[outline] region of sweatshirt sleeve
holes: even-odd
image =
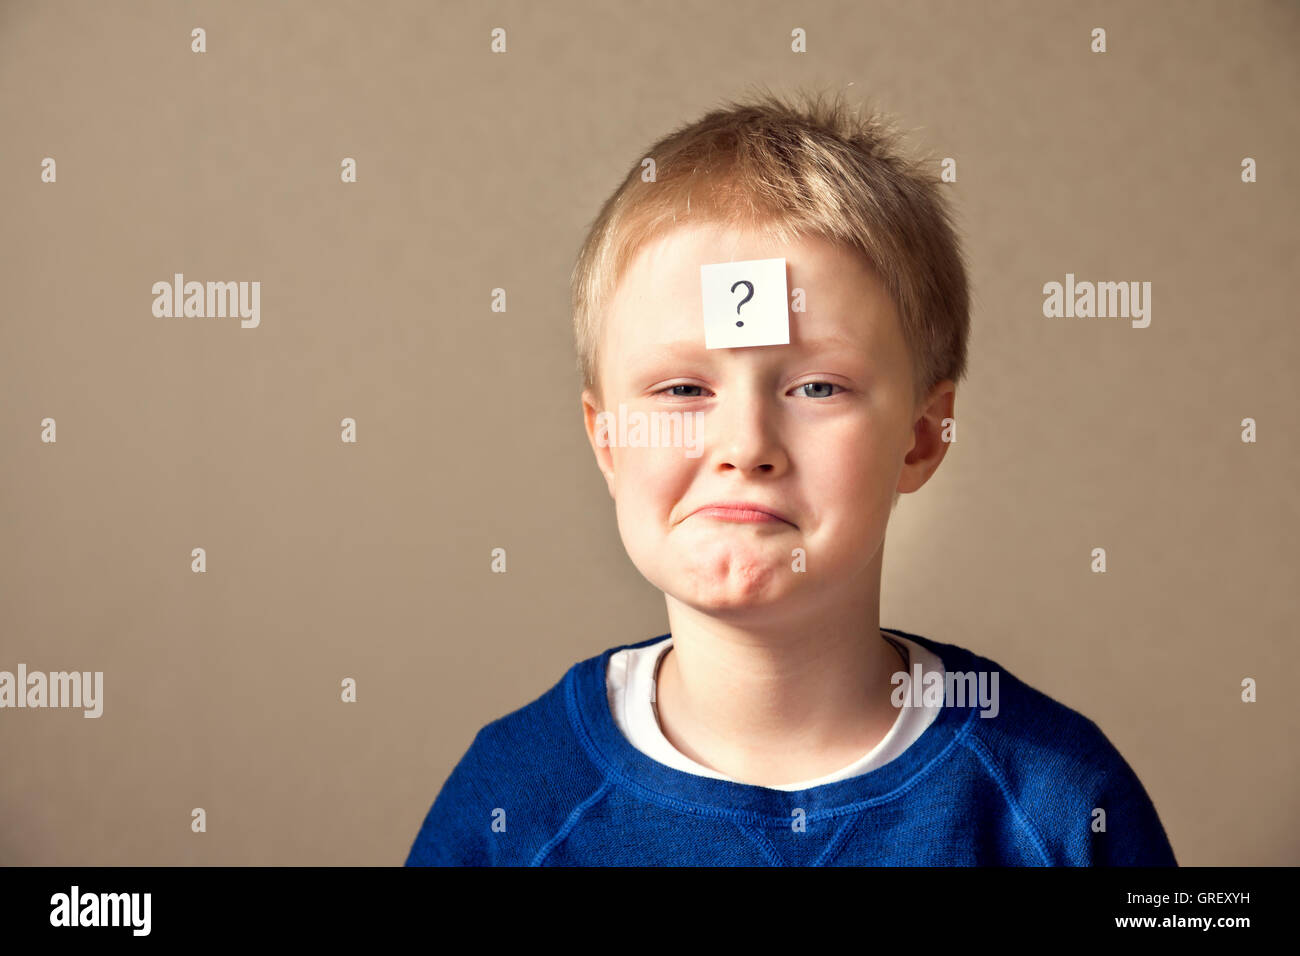
[[[406,859],[405,866],[487,866],[493,863],[489,840],[494,803],[483,782],[488,778],[482,773],[482,732],[481,730],[447,779],[426,816]]]
[[[1112,764],[1099,782],[1091,816],[1087,865],[1100,866],[1178,866],[1173,851],[1153,803],[1137,776],[1116,750]],[[1097,809],[1104,810],[1104,830],[1098,828],[1100,819]]]
[[[1094,721],[1024,685],[1015,686],[1004,697],[1000,721],[975,722],[967,747],[986,755],[985,766],[994,775],[1019,818],[1028,842],[1037,846],[1046,866],[1177,866],[1177,862],[1154,805],[1135,772]]]

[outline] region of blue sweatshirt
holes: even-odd
[[[884,629],[928,647],[942,659],[946,672],[999,672],[997,714],[977,700],[947,702],[932,724],[899,757],[867,773],[804,790],[785,791],[691,774],[659,763],[634,748],[615,724],[605,691],[608,657],[624,647],[644,647],[668,635],[616,647],[574,665],[555,686],[533,702],[483,727],[444,784],[412,845],[405,865],[684,865],[688,866],[953,865],[1178,865],[1155,809],[1132,769],[1092,721],[1023,683],[997,664],[962,648],[892,629]]]

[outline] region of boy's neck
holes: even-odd
[[[760,627],[724,622],[668,598],[673,647],[661,661],[656,694],[660,726],[669,743],[692,760],[742,782],[764,786],[779,786],[824,776],[850,764],[875,747],[895,723],[899,711],[891,704],[892,674],[905,669],[896,650],[880,633],[876,600],[818,613],[799,615],[797,621],[783,622],[779,615],[769,615]]]

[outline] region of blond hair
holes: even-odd
[[[917,402],[943,379],[959,380],[965,372],[969,317],[969,295],[964,261],[934,161],[907,157],[899,145],[900,135],[876,110],[852,111],[840,93],[830,100],[818,92],[787,101],[764,89],[745,101],[731,102],[666,135],[645,152],[654,162],[654,181],[643,179],[644,160],[637,161],[601,208],[578,255],[571,278],[575,343],[583,388],[598,389],[601,316],[632,258],[645,244],[680,225],[705,222],[758,231],[785,244],[810,235],[841,243],[863,254],[883,282],[896,307],[910,355]]]

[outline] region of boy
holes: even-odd
[[[1041,865],[1176,864],[1161,823],[1139,780],[1095,724],[967,649],[878,625],[885,527],[899,493],[920,489],[946,454],[956,383],[964,373],[969,319],[965,269],[948,212],[929,168],[900,157],[891,130],[816,98],[796,107],[768,94],[709,114],[660,141],[634,167],[598,215],[573,273],[575,320],[587,433],[613,500],[622,541],[638,570],[665,595],[671,633],[609,650],[575,665],[542,697],[481,729],[438,795],[410,851],[407,865]],[[783,258],[789,292],[787,343],[706,348],[700,266]],[[607,423],[619,414],[685,413],[700,425],[694,453],[656,442],[613,440]],[[734,286],[738,328],[747,315]]]

